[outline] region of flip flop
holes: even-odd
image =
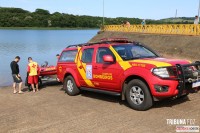
[[[18,94],[23,94],[23,92],[18,92]]]
[[[17,90],[16,92],[13,92],[13,94],[17,94]]]

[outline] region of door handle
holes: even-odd
[[[79,69],[82,69],[83,67],[84,66],[79,66]]]

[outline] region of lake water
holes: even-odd
[[[63,49],[67,46],[73,44],[75,44],[84,43],[90,40],[91,38],[97,34],[98,30],[0,30],[0,86],[7,86],[12,84],[12,80],[10,66],[10,62],[15,59],[13,58],[18,55],[22,58],[21,59],[19,63],[20,69],[20,73],[23,79],[24,80],[26,76],[26,72],[28,61],[27,63],[27,58],[31,56],[32,57],[34,61],[38,62],[38,63],[43,65],[44,61],[48,61],[50,65],[56,65],[56,54],[60,54]]]

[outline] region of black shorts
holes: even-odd
[[[13,80],[15,83],[21,83],[22,81],[21,77],[19,77],[15,74],[12,74]]]

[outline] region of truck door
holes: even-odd
[[[94,64],[93,62],[93,66],[92,71],[93,77],[92,81],[95,86],[96,87],[100,89],[104,89],[108,90],[119,91],[121,87],[120,82],[120,77],[123,71],[119,64],[114,61],[113,63],[105,63],[103,60],[103,56],[106,55],[111,55],[114,59],[115,60],[115,57],[111,50],[107,47],[99,47],[96,53],[96,58]]]
[[[84,48],[80,51],[79,56],[79,58],[77,62],[77,65],[80,76],[80,82],[81,86],[89,87],[93,88],[94,86],[94,85],[91,80],[92,80],[92,65],[94,52],[94,48],[92,46],[91,48],[89,47],[85,48]]]

